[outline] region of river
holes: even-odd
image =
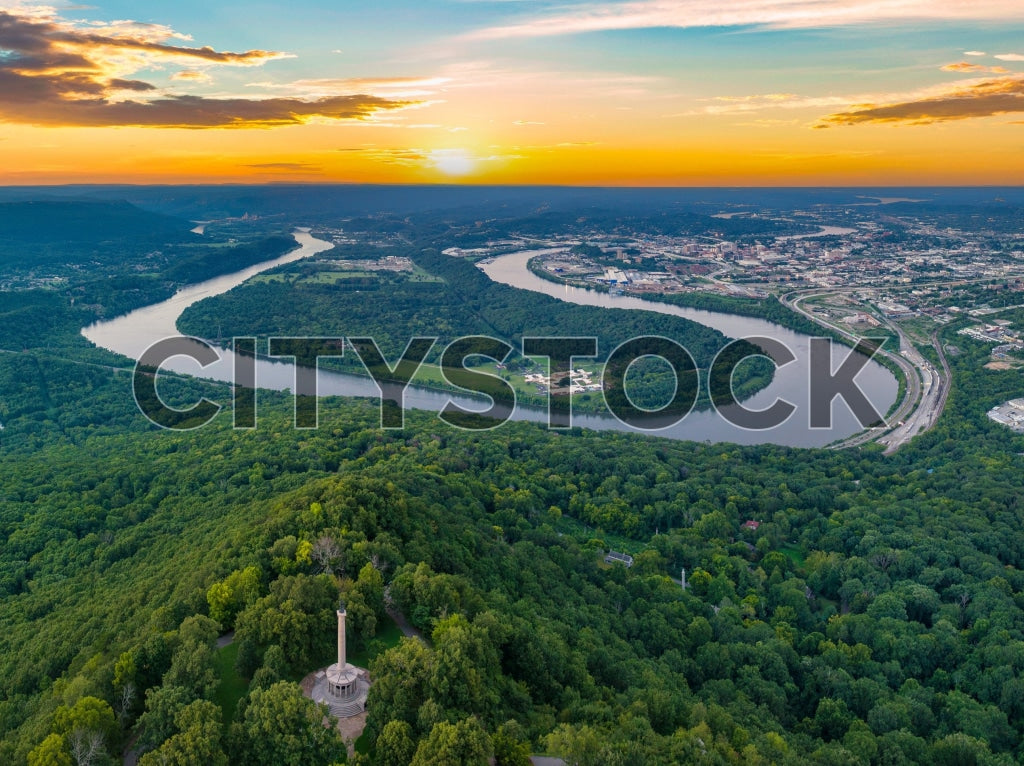
[[[527,251],[498,257],[481,266],[491,279],[522,289],[537,291],[571,302],[614,309],[639,309],[677,315],[708,325],[731,337],[767,336],[787,344],[798,360],[779,369],[771,385],[743,404],[750,409],[768,408],[779,396],[799,407],[786,423],[769,430],[751,431],[733,425],[713,410],[691,413],[676,425],[652,433],[663,437],[701,441],[726,441],[744,444],[771,443],[793,446],[822,446],[861,430],[845,403],[837,399],[834,408],[834,420],[832,429],[810,429],[807,416],[809,337],[759,319],[679,307],[625,296],[617,296],[554,284],[536,277],[527,269],[527,261],[540,251]],[[314,238],[307,230],[297,230],[294,235],[300,247],[286,256],[184,288],[167,300],[82,329],[83,335],[97,345],[135,360],[157,340],[177,335],[176,322],[187,307],[202,299],[224,293],[260,272],[329,250],[332,244]],[[872,361],[856,379],[877,410],[884,414],[896,397],[898,383],[889,371]],[[368,377],[321,371],[318,377],[318,393],[323,396],[378,397],[379,391]],[[204,368],[187,356],[174,357],[164,364],[162,370],[227,382],[233,381],[234,354],[222,351],[220,359]],[[478,399],[411,387],[405,393],[405,408],[440,412],[450,399],[466,409],[487,409]],[[259,359],[256,372],[259,388],[281,391],[294,388],[295,372],[291,363]],[[574,414],[572,424],[598,430],[636,431],[610,415]],[[544,411],[518,406],[512,419],[544,423],[547,417]],[[849,350],[838,345],[833,351],[833,370]]]

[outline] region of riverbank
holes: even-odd
[[[821,337],[826,337],[852,348],[856,347],[856,340],[850,335],[794,309],[784,301],[774,296],[762,299],[727,296],[712,292],[697,291],[684,293],[646,293],[634,296],[650,302],[661,302],[677,306],[762,319],[799,333]],[[898,382],[897,396],[884,415],[886,419],[895,416],[905,399],[909,379],[906,370],[897,359],[884,353],[874,357],[893,374]],[[528,262],[529,271],[537,277],[553,284],[566,285],[605,294],[613,294],[608,286],[596,283],[590,284],[555,276],[539,265],[540,256],[536,256]],[[886,341],[890,338],[898,347],[898,335],[886,335]]]
[[[846,408],[837,406],[831,429],[811,429],[807,421],[808,386],[807,357],[808,337],[763,320],[692,309],[618,296],[603,296],[609,303],[589,302],[609,308],[632,308],[681,316],[714,329],[731,338],[771,336],[790,346],[803,363],[779,367],[771,383],[743,405],[753,410],[765,409],[778,399],[796,402],[802,411],[774,428],[754,431],[736,425],[716,409],[690,412],[670,426],[653,430],[632,427],[609,415],[573,412],[572,425],[597,430],[612,430],[696,441],[719,441],[747,444],[769,443],[803,447],[823,446],[862,429]],[[176,323],[182,312],[196,301],[226,292],[254,275],[281,264],[307,257],[330,248],[330,243],[312,237],[307,231],[294,234],[302,248],[282,258],[186,288],[171,298],[107,322],[95,323],[82,332],[97,345],[135,359],[157,340],[178,334]],[[531,253],[511,253],[481,266],[486,271],[505,271],[494,280],[522,289],[558,289],[532,276],[525,265]],[[317,393],[322,396],[379,397],[379,390],[370,378],[320,371]],[[411,387],[405,392],[405,408],[442,412],[451,402],[470,410],[481,410],[480,399]],[[218,361],[201,368],[194,360],[179,357],[167,361],[162,370],[228,382],[234,381],[235,356],[225,352]],[[295,389],[295,365],[261,358],[256,363],[257,387],[281,391]],[[895,397],[896,381],[883,367],[868,364],[865,381],[871,400],[880,402],[883,412]],[[538,410],[519,405],[511,414],[511,419],[542,423],[549,419],[546,407]],[[585,296],[554,294],[557,299],[578,302]]]
[[[801,318],[780,305],[772,306],[770,302],[749,302],[739,311],[727,313],[680,305],[670,301],[598,291],[545,279],[530,270],[529,264],[535,257],[550,253],[549,249],[509,254],[481,261],[478,265],[491,279],[522,289],[534,290],[565,301],[614,309],[636,309],[674,314],[711,327],[732,338],[768,338],[780,343],[793,353],[794,361],[777,368],[772,385],[744,405],[752,409],[764,409],[781,399],[795,404],[799,411],[777,429],[770,440],[775,442],[781,431],[786,431],[802,446],[824,446],[837,439],[843,439],[860,432],[869,424],[861,425],[844,405],[833,407],[832,427],[828,429],[811,428],[806,420],[809,406],[810,355],[809,346],[812,337],[833,336],[809,320]],[[879,413],[887,412],[896,400],[899,387],[898,379],[887,367],[874,360],[867,362],[855,380]],[[830,356],[831,369],[838,369],[849,353],[848,340],[834,344]],[[734,427],[725,439],[750,443]],[[800,329],[793,329],[771,319],[777,317]],[[822,433],[835,433],[833,439],[822,439]]]

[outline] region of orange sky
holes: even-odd
[[[847,19],[874,6],[851,0],[826,0],[839,22],[793,16],[779,22],[778,12],[809,8],[804,0],[725,2],[707,6],[755,14],[752,19],[715,16],[691,29],[657,3],[643,0],[572,13],[560,5],[505,19],[506,8],[444,13],[430,28],[368,18],[355,41],[270,24],[242,33],[223,19],[212,26],[183,3],[182,18],[128,23],[116,3],[85,13],[19,4],[0,11],[8,25],[0,29],[0,183],[362,182],[674,185],[1019,184],[1024,176],[1024,57],[1012,47],[1021,25],[989,23],[1013,5],[979,3],[978,19],[947,19],[962,3],[925,3],[935,19]],[[353,53],[326,45],[357,45]],[[672,29],[644,27],[656,23],[676,24]],[[573,34],[552,33],[576,25]]]

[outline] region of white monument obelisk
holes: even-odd
[[[337,662],[329,667],[326,672],[329,693],[333,698],[343,700],[355,696],[358,689],[357,681],[359,673],[357,669],[347,663],[346,654],[346,611],[343,602],[337,610],[338,625],[337,630]]]
[[[337,642],[337,666],[342,669],[347,665],[346,656],[346,611],[343,605],[337,611],[338,624],[337,629],[338,633]]]

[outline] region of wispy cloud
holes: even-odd
[[[196,70],[182,70],[171,75],[171,80],[186,82],[209,82],[213,79],[208,73]]]
[[[417,148],[400,148],[366,147],[368,148],[342,149],[341,151],[358,153],[370,160],[385,164],[409,167],[421,166],[429,161],[431,155],[428,151]]]
[[[1005,54],[998,54],[993,57],[1003,61],[1017,62],[1024,61],[1024,55],[1020,54],[1012,53]]]
[[[982,51],[971,51],[965,51],[963,55],[968,56],[978,57],[987,55]]]
[[[773,109],[810,109],[835,108],[863,101],[865,96],[805,96],[789,93],[769,93],[761,94],[718,96],[708,99],[700,99],[706,104],[695,109],[662,115],[667,118],[690,117],[704,115],[735,115],[758,112]]]
[[[40,6],[18,6],[0,12],[0,120],[41,125],[180,127],[189,128],[242,127],[268,127],[301,123],[314,118],[340,119],[364,119],[377,112],[410,106],[413,102],[366,94],[336,93],[313,99],[287,98],[254,99],[241,97],[212,98],[198,95],[164,92],[153,83],[135,78],[136,73],[170,63],[197,66],[259,66],[289,54],[262,50],[231,52],[179,44],[189,38],[165,26],[127,21],[103,23],[70,22],[62,18],[51,8]],[[205,72],[193,68],[171,76],[175,82],[202,82]]]
[[[832,114],[820,121],[816,127],[843,126],[870,123],[892,123],[927,124],[1024,112],[1024,76],[1019,75],[977,81],[928,97],[881,104],[863,104],[849,110]]]
[[[447,77],[390,77],[386,78],[310,78],[281,83],[266,81],[248,83],[247,87],[256,88],[273,93],[279,93],[306,98],[313,98],[342,93],[364,93],[390,98],[420,98],[434,95],[452,80]]]
[[[713,99],[719,101],[737,103],[747,103],[752,102],[761,104],[766,103],[768,104],[789,101],[797,98],[797,94],[787,93],[771,93],[767,94],[757,94],[737,96],[718,96]]]
[[[1004,67],[998,66],[987,66],[963,61],[945,65],[941,67],[942,71],[962,73],[980,73],[1003,74],[1008,74],[1009,70]]]
[[[275,173],[320,173],[324,170],[321,166],[302,162],[273,162],[271,163],[258,163],[245,165],[244,167]]]
[[[449,80],[445,85],[445,90],[452,93],[468,89],[498,93],[525,92],[536,97],[542,93],[551,98],[601,98],[610,99],[648,96],[657,89],[671,83],[665,76],[629,74],[611,71],[575,71],[533,67],[529,64],[512,66],[490,61],[463,60],[446,66],[440,73]]]
[[[617,30],[669,27],[684,28],[742,26],[752,25],[779,29],[818,28],[865,24],[899,22],[1020,19],[1020,0],[989,0],[983,3],[966,3],[959,0],[902,0],[898,2],[879,2],[875,0],[635,0],[631,2],[586,3],[550,13],[526,16],[510,23],[481,29],[467,36],[473,39],[488,39],[549,36]]]

